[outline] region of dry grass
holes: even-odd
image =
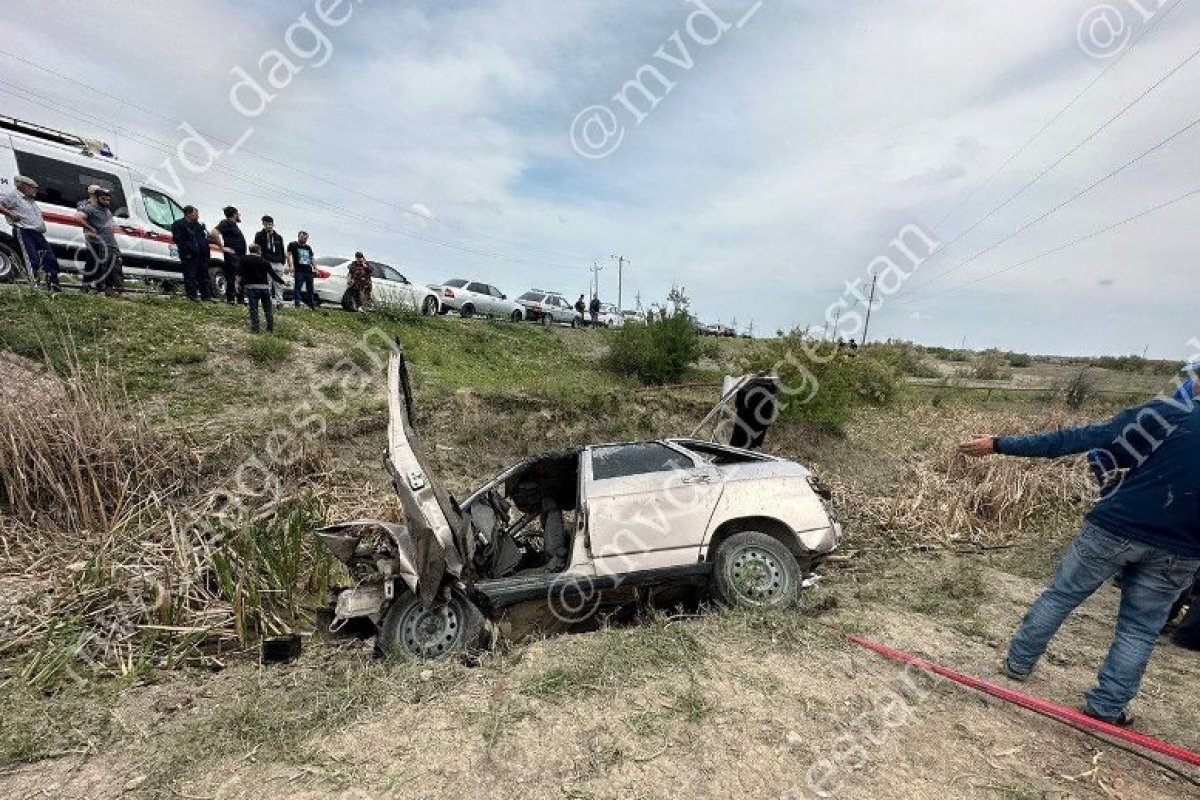
[[[0,672],[29,685],[50,689],[70,677],[85,681],[93,675],[211,659],[254,644],[261,635],[295,628],[308,597],[323,590],[329,566],[309,532],[324,519],[323,500],[305,482],[321,467],[322,453],[299,452],[271,492],[240,497],[227,491],[197,492],[206,451],[195,448],[185,435],[155,432],[100,373],[86,375],[76,367],[67,381],[44,379],[38,407],[9,393],[0,393],[0,599],[6,612],[0,622],[0,658],[15,657]],[[9,360],[4,365],[10,374],[21,365]]]
[[[991,411],[965,405],[953,408],[915,407],[903,411],[901,420],[864,421],[856,436],[884,439],[895,458],[902,459],[886,486],[835,474],[827,477],[842,517],[854,521],[855,534],[880,533],[910,543],[994,546],[1008,544],[1024,532],[1078,515],[1093,502],[1097,492],[1081,456],[1054,460],[993,457],[972,460],[958,454],[954,445],[974,432],[1010,433],[1057,429],[1083,421],[1058,411],[1035,412]]]

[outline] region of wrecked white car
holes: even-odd
[[[346,564],[354,584],[332,592],[330,630],[369,621],[381,653],[397,651],[413,659],[438,659],[458,650],[486,647],[492,628],[511,614],[544,613],[546,621],[571,624],[636,603],[676,603],[690,597],[712,596],[725,605],[784,607],[793,603],[814,566],[836,547],[841,529],[829,516],[819,483],[805,466],[748,449],[760,444],[775,410],[776,381],[761,377],[732,384],[706,423],[724,416],[733,423],[730,445],[693,438],[595,445],[534,455],[504,471],[459,502],[446,493],[426,468],[413,422],[413,401],[403,354],[395,352],[389,364],[389,435],[387,463],[405,512],[405,525],[360,519],[316,531],[334,556]]]

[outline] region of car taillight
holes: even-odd
[[[443,288],[443,296],[449,298],[454,298],[455,296],[452,290],[448,288]]]
[[[314,270],[314,277],[321,279],[326,279],[330,278],[332,273],[329,270],[319,269]]]

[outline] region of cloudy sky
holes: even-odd
[[[171,192],[215,223],[221,206],[235,203],[248,223],[270,212],[286,232],[308,228],[319,255],[363,250],[421,282],[477,276],[515,295],[534,285],[575,296],[586,290],[596,261],[603,300],[617,299],[616,255],[626,256],[623,305],[661,301],[672,284],[685,286],[702,320],[753,324],[756,334],[824,323],[847,297],[842,328],[850,335],[854,299],[845,289],[881,257],[912,268],[891,243],[903,226],[915,225],[943,244],[872,313],[870,336],[1048,353],[1139,353],[1182,358],[1200,329],[1193,296],[1200,194],[1069,247],[1031,259],[1200,187],[1200,125],[1191,128],[1035,224],[1028,224],[1194,121],[1200,109],[1200,56],[1188,62],[1028,188],[1016,193],[1195,52],[1200,39],[1200,1],[1158,0],[958,2],[618,0],[252,2],[38,2],[7,7],[0,56],[0,113],[108,140],[120,156],[182,190]],[[209,141],[210,151],[193,142],[178,156],[186,125]],[[622,86],[639,76],[648,94]]]

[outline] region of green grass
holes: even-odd
[[[293,347],[288,341],[267,335],[263,337],[256,337],[249,340],[246,345],[246,354],[251,361],[261,366],[269,366],[284,363],[292,357]]]

